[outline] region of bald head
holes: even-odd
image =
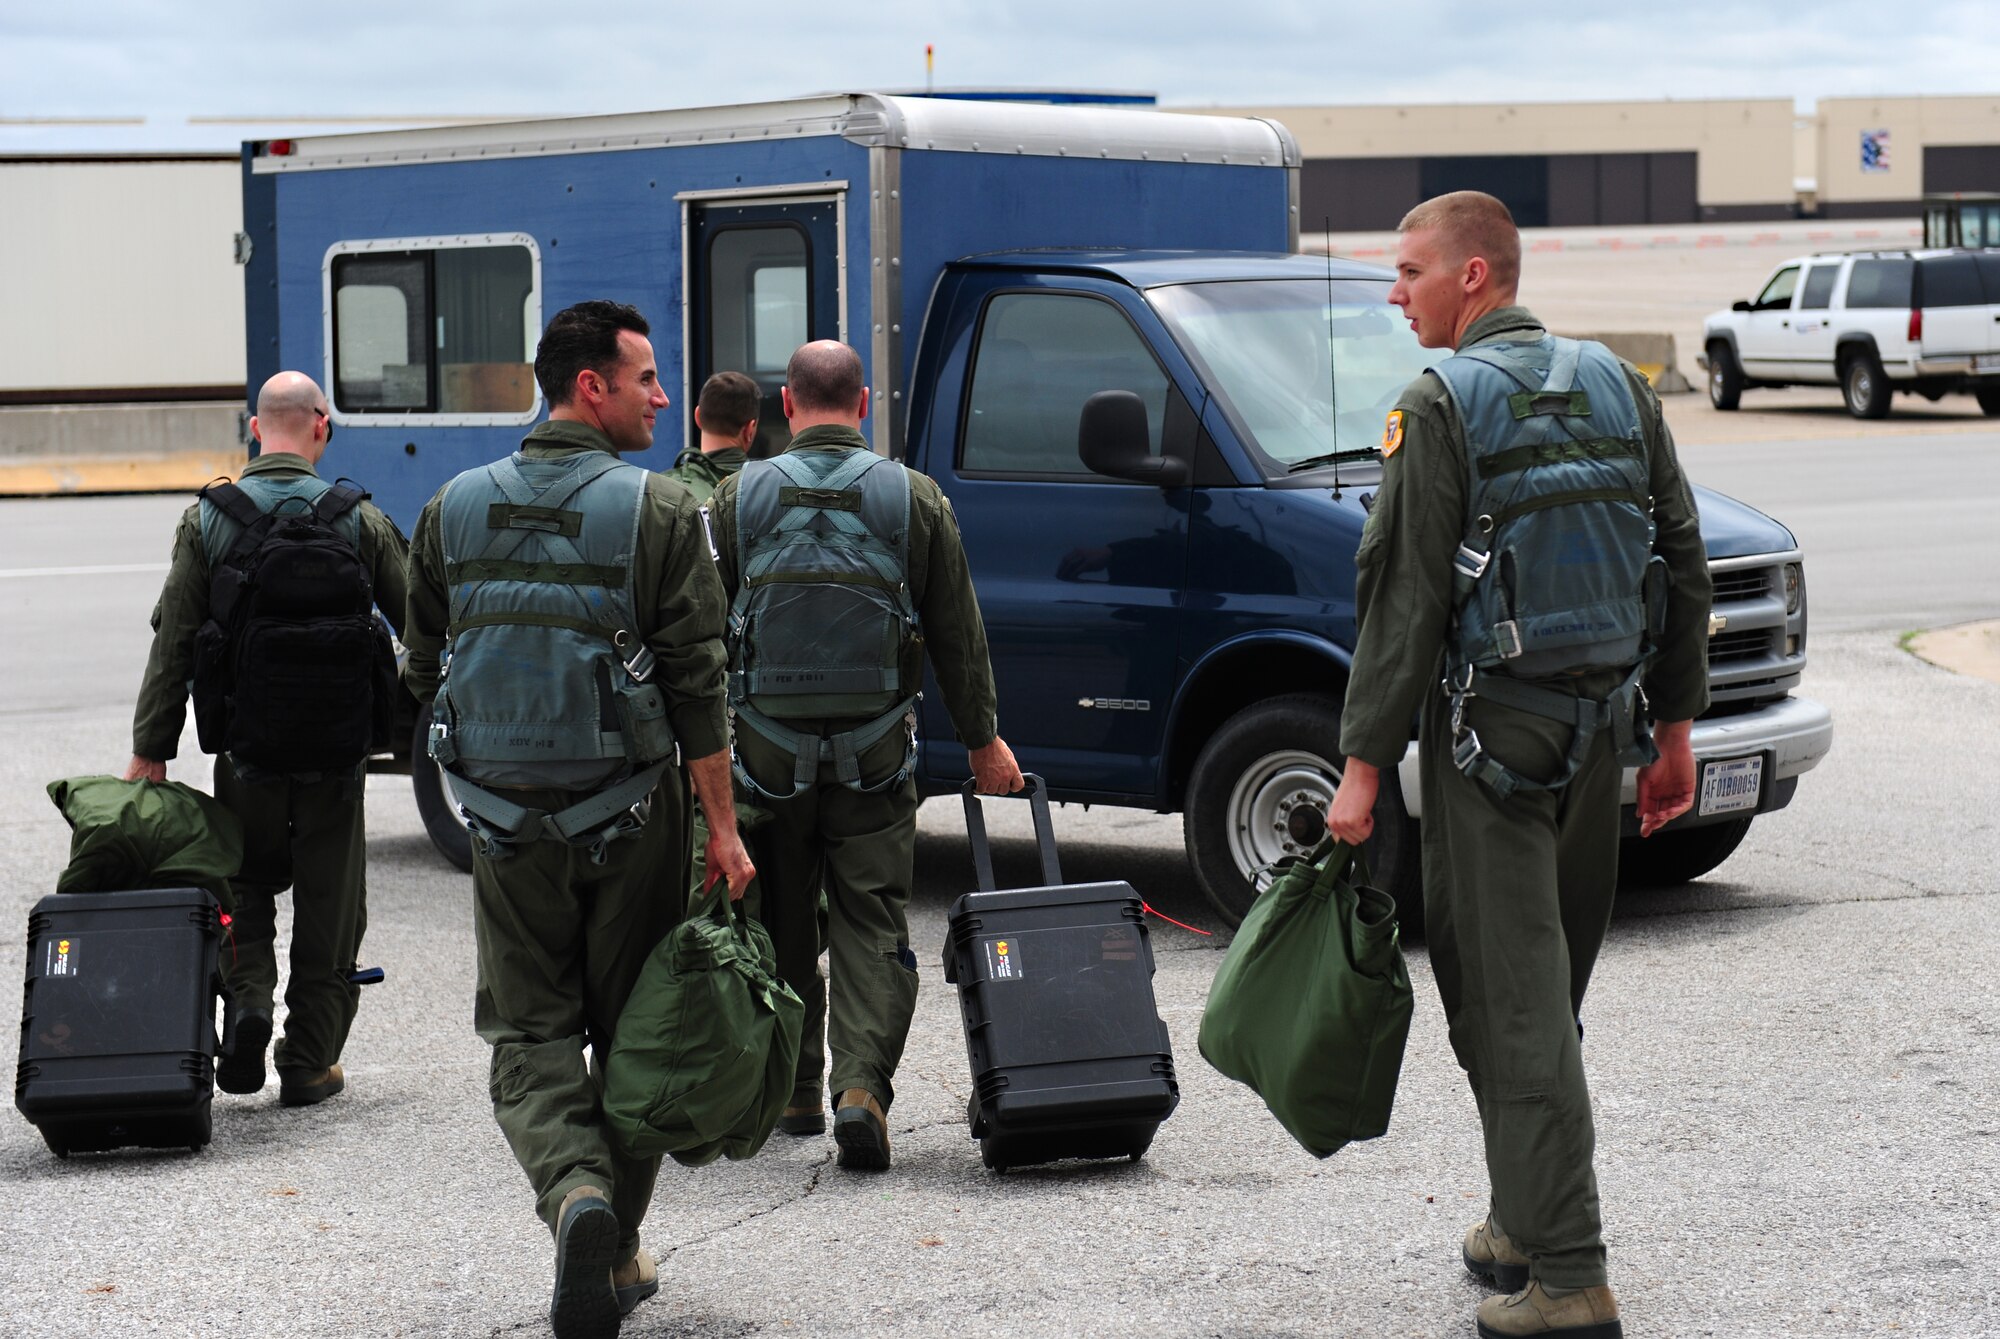
[[[312,379],[294,370],[274,374],[260,389],[251,428],[265,452],[297,453],[316,463],[332,433],[329,406],[322,390]]]
[[[802,345],[791,357],[786,371],[785,406],[795,432],[801,428],[801,418],[815,422],[846,423],[857,426],[867,412],[862,361],[855,350],[837,341],[823,340]]]

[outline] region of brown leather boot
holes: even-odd
[[[344,1090],[344,1071],[340,1065],[336,1064],[318,1072],[284,1068],[279,1069],[280,1089],[279,1096],[280,1104],[287,1107],[307,1106],[320,1103]]]
[[[1466,1233],[1462,1247],[1462,1258],[1466,1269],[1475,1277],[1491,1283],[1503,1292],[1512,1293],[1524,1289],[1529,1282],[1530,1260],[1516,1249],[1508,1237],[1491,1229],[1490,1220],[1482,1220]]]
[[[837,1165],[847,1169],[886,1170],[891,1164],[890,1144],[885,1113],[876,1098],[864,1089],[852,1088],[842,1092],[837,1105],[833,1125],[833,1134],[837,1147]]]
[[[824,1134],[827,1128],[825,1110],[817,1101],[810,1105],[788,1106],[783,1110],[777,1122],[777,1128],[780,1132],[797,1137],[808,1137]]]
[[[1555,1289],[1533,1280],[1524,1289],[1509,1296],[1489,1298],[1477,1307],[1476,1317],[1479,1339],[1514,1339],[1518,1336],[1554,1335],[1567,1339],[1623,1339],[1615,1296],[1607,1284],[1578,1289]]]
[[[632,1259],[614,1269],[612,1275],[612,1283],[620,1316],[629,1314],[639,1302],[657,1293],[659,1287],[656,1261],[650,1252],[641,1248]]]

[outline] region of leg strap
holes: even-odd
[[[462,817],[489,859],[506,858],[518,842],[556,839],[572,846],[587,848],[594,864],[603,864],[609,843],[637,832],[650,817],[653,791],[670,764],[663,760],[557,813],[525,807],[446,770],[441,770]]]
[[[828,737],[789,729],[740,701],[732,707],[737,721],[749,727],[794,757],[793,788],[784,794],[765,789],[749,774],[732,742],[731,754],[733,774],[750,792],[771,800],[792,799],[815,783],[820,765],[832,762],[840,783],[859,793],[875,793],[898,786],[909,777],[916,758],[915,709],[921,694],[908,698],[864,726]],[[859,757],[900,724],[908,731],[905,755],[897,771],[874,785],[861,784]]]
[[[1474,670],[1447,679],[1447,691],[1452,700],[1453,762],[1465,775],[1488,785],[1503,799],[1522,791],[1556,790],[1566,785],[1580,769],[1598,732],[1610,728],[1621,766],[1642,766],[1659,756],[1652,745],[1649,722],[1644,718],[1643,663],[1603,700],[1579,696],[1527,682]],[[1482,697],[1503,706],[1573,726],[1572,741],[1561,774],[1547,782],[1536,782],[1505,766],[1484,750],[1476,732],[1464,726],[1464,703],[1470,697]]]

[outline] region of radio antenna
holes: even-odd
[[[1323,249],[1325,268],[1327,301],[1326,314],[1328,337],[1329,403],[1332,442],[1333,476],[1332,496],[1337,500],[1340,496],[1338,423],[1336,393],[1336,371],[1334,357],[1333,277],[1330,216],[1323,216]]]

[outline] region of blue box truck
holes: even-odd
[[[444,479],[509,452],[545,411],[529,365],[544,316],[583,298],[616,297],[646,312],[677,408],[662,416],[649,464],[665,469],[690,435],[693,394],[714,370],[747,371],[766,394],[758,451],[779,450],[787,433],[776,399],[786,357],[805,339],[840,338],[860,350],[873,391],[872,445],[939,480],[962,526],[999,677],[1001,731],[1055,799],[1183,813],[1191,869],[1224,918],[1239,918],[1273,860],[1311,848],[1338,775],[1338,721],[1355,634],[1353,555],[1381,468],[1374,448],[1395,395],[1430,359],[1386,302],[1388,270],[1297,255],[1299,154],[1290,132],[1270,121],[1094,106],[1045,106],[854,94],[731,107],[252,142],[243,153],[249,385],[291,367],[323,380],[341,436],[340,461],[405,528]],[[1781,807],[1831,744],[1829,711],[1795,692],[1806,659],[1803,557],[1785,527],[1738,502],[1697,490],[1718,598],[1709,647],[1714,706],[1694,732],[1703,785],[1695,811],[1626,856],[1634,882],[1677,882],[1708,871],[1734,850],[1756,815]],[[1380,801],[1374,867],[1416,919],[1419,813],[1414,748]],[[936,693],[922,705],[920,780],[943,794],[969,773]],[[465,864],[466,840],[418,746],[413,769],[419,803],[439,848]],[[1084,405],[1103,390],[1138,398],[1145,414],[1108,417],[1083,426]]]

